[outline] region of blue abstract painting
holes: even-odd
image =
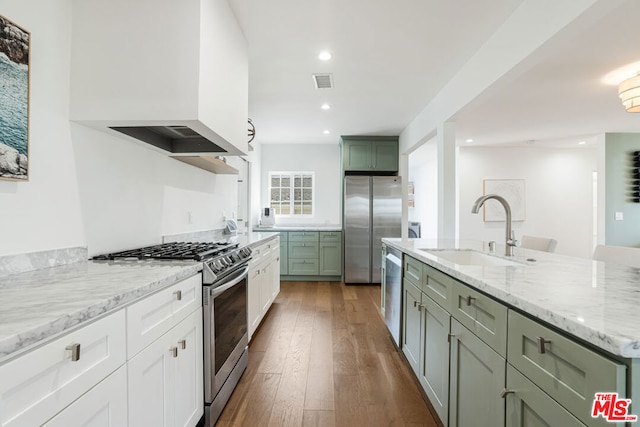
[[[30,33],[20,27],[6,18],[0,15],[0,179],[21,180],[28,180],[29,136],[29,61]]]

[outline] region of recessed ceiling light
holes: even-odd
[[[327,135],[330,134],[330,131],[328,130],[325,130],[324,129],[323,134]]]
[[[472,143],[473,141],[473,139],[466,139],[465,142],[468,143]]]
[[[325,103],[323,105],[322,103],[321,109],[325,110],[329,110],[331,108],[329,104]]]
[[[579,140],[578,145],[585,145],[586,143],[586,141],[580,141]]]
[[[320,53],[318,57],[321,60],[326,61],[330,59],[331,59],[332,55],[328,51],[324,51]]]

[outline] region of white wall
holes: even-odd
[[[593,205],[592,197],[593,189],[592,173],[597,170],[597,150],[593,145],[574,149],[549,149],[533,147],[461,147],[458,161],[460,197],[460,238],[478,239],[487,241],[494,240],[503,243],[505,228],[504,222],[483,222],[482,214],[471,214],[471,208],[475,200],[483,194],[483,179],[526,179],[525,188],[526,221],[512,223],[518,239],[524,234],[558,239],[557,253],[588,258],[592,255]]]
[[[30,182],[0,182],[0,255],[5,255],[76,246],[89,246],[89,255],[161,242],[161,235],[223,227],[223,212],[230,217],[237,205],[236,175],[215,175],[177,161],[137,144],[79,125],[69,123],[69,88],[72,5],[71,0],[27,0],[19,2],[0,0],[2,14],[31,32]],[[228,157],[230,164],[241,160]]]
[[[315,171],[315,213],[312,218],[276,217],[277,225],[320,225],[329,224],[334,225],[341,224],[341,214],[340,210],[341,198],[341,189],[340,146],[336,144],[302,144],[298,145],[288,144],[264,144],[262,148],[261,183],[261,207],[268,206],[268,175],[269,171]]]
[[[424,144],[416,150],[410,153],[409,158],[409,173],[408,180],[414,182],[414,208],[408,208],[408,221],[417,221],[421,223],[421,236],[424,238],[438,238],[438,180],[437,147],[435,141],[431,141]]]

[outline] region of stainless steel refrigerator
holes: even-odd
[[[381,283],[381,237],[401,237],[401,179],[397,176],[345,176],[344,185],[344,200],[343,211],[344,241],[345,249],[344,253],[345,265],[344,283]]]

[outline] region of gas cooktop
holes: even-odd
[[[94,260],[138,259],[140,260],[147,259],[186,260],[203,261],[221,255],[238,247],[238,243],[214,242],[173,242],[118,252],[94,256]]]

